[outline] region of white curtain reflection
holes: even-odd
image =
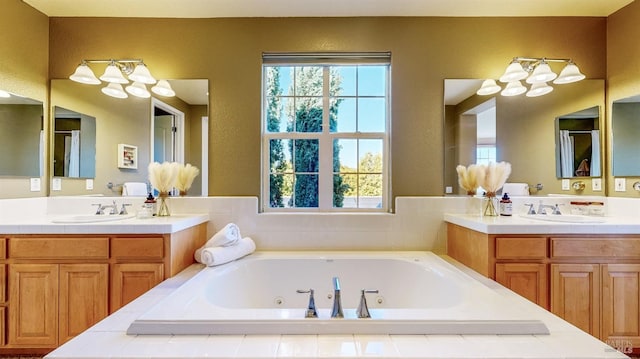
[[[574,176],[573,169],[573,139],[570,135],[568,130],[560,130],[560,143],[561,175],[563,178],[572,177]]]
[[[600,171],[600,139],[599,130],[591,130],[592,149],[591,168],[590,176],[597,177],[601,176]]]
[[[65,171],[64,175],[70,177],[79,177],[80,144],[80,130],[71,130],[71,136],[65,136]]]

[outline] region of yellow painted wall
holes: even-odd
[[[49,18],[20,1],[16,0],[2,0],[0,7],[0,67],[0,89],[31,98],[43,102],[46,110],[47,101],[49,46]],[[30,192],[29,178],[0,177],[0,198],[11,198],[47,195],[46,181],[44,181],[48,176],[46,167],[42,179],[42,190],[37,192]],[[48,131],[48,113],[44,110],[45,131]]]
[[[606,49],[607,57],[607,140],[608,144],[607,161],[608,174],[612,173],[610,144],[612,140],[611,121],[611,105],[613,101],[640,94],[640,46],[637,45],[640,38],[640,2],[635,1],[608,17],[607,28],[607,45]],[[631,189],[633,183],[640,180],[640,177],[626,179],[626,192],[615,192],[614,187],[614,181],[612,177],[608,182],[608,196],[633,197],[640,197],[640,192]]]
[[[50,32],[51,78],[66,78],[82,58],[143,57],[155,77],[163,78],[207,78],[210,82],[210,175],[209,186],[211,195],[260,195],[260,131],[261,53],[267,51],[392,51],[392,183],[394,196],[439,195],[443,194],[443,140],[442,120],[443,79],[448,78],[471,78],[498,77],[513,56],[572,57],[589,78],[605,78],[606,18],[402,18],[263,18],[241,19],[156,19],[52,18]]]

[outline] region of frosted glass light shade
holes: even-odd
[[[111,83],[125,84],[129,82],[122,74],[122,73],[115,63],[116,62],[111,62],[106,68],[104,74],[100,78],[100,80]]]
[[[166,97],[171,97],[175,96],[175,92],[171,87],[168,81],[164,80],[159,80],[157,84],[153,87],[151,89],[155,94]]]
[[[518,81],[524,79],[528,76],[528,72],[524,70],[521,64],[516,61],[511,62],[505,71],[505,72],[499,79],[500,82],[506,83],[514,81]]]
[[[530,89],[526,94],[527,97],[535,97],[544,95],[549,93],[553,91],[553,87],[549,86],[546,82],[542,82],[540,83],[536,83],[532,85]]]
[[[570,62],[563,68],[558,77],[552,83],[559,84],[564,84],[576,82],[581,80],[585,78],[585,75],[581,73],[578,67],[574,63]]]
[[[481,88],[475,93],[478,95],[489,95],[494,94],[500,91],[501,87],[496,84],[495,80],[491,79],[486,79],[488,80],[483,81]]]
[[[537,65],[532,73],[526,80],[527,83],[532,84],[551,81],[557,77],[557,74],[552,71],[550,67],[546,62],[542,61],[539,65]]]
[[[127,98],[128,96],[126,92],[123,89],[121,84],[112,82],[112,83],[107,84],[109,85],[101,89],[102,92],[107,95],[112,97],[119,98]]]
[[[133,72],[128,76],[132,81],[137,82],[144,84],[155,84],[156,80],[150,73],[147,67],[142,63],[138,63]]]
[[[0,98],[7,98],[11,97],[10,93],[7,92],[3,90],[0,90]]]
[[[134,82],[134,83],[130,85],[125,88],[126,92],[134,96],[142,98],[148,98],[151,96],[145,85],[145,84],[138,82]]]
[[[507,85],[503,91],[502,89],[501,95],[506,96],[516,96],[521,94],[527,91],[526,87],[523,86],[520,81],[512,81],[507,84]]]
[[[83,63],[78,66],[73,74],[69,78],[74,81],[79,83],[95,85],[102,83],[95,75],[91,68],[85,63]]]

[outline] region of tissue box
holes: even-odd
[[[508,193],[509,196],[529,196],[529,185],[526,183],[505,183],[502,189],[502,193]]]

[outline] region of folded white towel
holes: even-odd
[[[210,266],[215,266],[227,263],[245,256],[255,251],[256,247],[254,242],[250,237],[245,237],[238,241],[237,245],[222,247],[202,247],[195,251],[194,257],[197,262]]]
[[[231,246],[237,244],[242,237],[240,233],[239,227],[234,223],[230,223],[226,225],[209,239],[203,247],[206,247]]]
[[[146,183],[140,182],[125,182],[123,185],[122,196],[146,196],[148,193],[148,188]]]

